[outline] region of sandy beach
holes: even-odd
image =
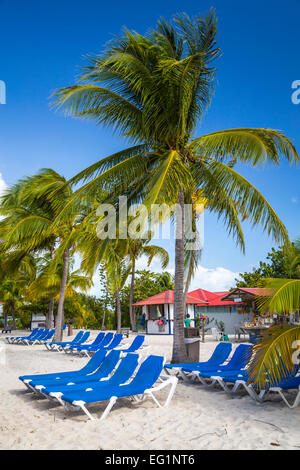
[[[160,409],[149,399],[140,404],[134,405],[127,400],[120,400],[115,406],[106,421],[91,421],[81,412],[66,413],[60,405],[36,397],[27,391],[17,377],[22,374],[75,370],[84,366],[88,359],[48,351],[42,346],[9,345],[4,343],[4,334],[0,339],[1,352],[0,357],[0,391],[1,395],[0,408],[0,449],[117,449],[144,450],[164,449],[168,450],[203,449],[300,449],[300,408],[290,410],[276,398],[261,405],[256,404],[249,396],[242,393],[233,399],[217,388],[211,389],[199,384],[187,384],[180,381],[170,406],[166,409]],[[172,337],[148,336],[145,341],[152,346],[149,353],[163,355],[169,360],[171,353]],[[206,360],[217,343],[208,338],[205,344],[201,343],[201,360]],[[89,408],[95,417],[100,417],[103,406]],[[165,391],[159,395],[163,398]],[[92,337],[97,336],[94,331]]]

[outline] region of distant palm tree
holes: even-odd
[[[116,302],[116,317],[117,321],[116,328],[118,333],[122,332],[121,331],[122,314],[121,310],[120,293],[122,289],[125,285],[132,268],[129,257],[125,255],[122,249],[122,244],[116,244],[118,245],[111,244],[107,245],[103,259],[103,263],[105,267],[106,273],[107,288],[110,294],[115,296]]]
[[[160,20],[156,28],[146,36],[126,30],[121,38],[117,38],[108,45],[104,53],[89,58],[76,85],[60,89],[55,94],[54,105],[63,108],[70,115],[113,127],[132,142],[132,146],[105,158],[85,169],[74,178],[74,182],[85,180],[84,184],[65,205],[61,214],[62,219],[71,208],[73,202],[92,195],[103,188],[116,194],[126,194],[133,205],[142,202],[149,208],[155,203],[178,204],[179,208],[176,212],[174,323],[173,362],[183,362],[187,360],[184,339],[184,239],[180,236],[184,231],[184,206],[189,193],[199,190],[207,200],[206,209],[223,218],[228,232],[232,233],[243,250],[245,245],[241,221],[247,219],[253,225],[261,224],[262,228],[278,242],[287,242],[288,236],[285,227],[263,195],[243,176],[234,169],[236,164],[247,164],[253,167],[269,162],[279,165],[281,155],[290,162],[299,161],[299,157],[291,141],[279,131],[262,128],[241,128],[218,131],[195,138],[194,133],[211,100],[216,70],[211,63],[221,55],[216,43],[217,28],[215,14],[211,12],[204,18],[191,18],[184,14],[175,16],[173,23]]]
[[[45,299],[50,299],[54,302],[59,302],[59,298],[61,283],[63,266],[62,263],[52,264],[52,260],[48,258],[46,259],[40,268],[37,276],[35,280],[29,284],[24,294],[27,301],[33,301]],[[65,298],[71,299],[77,310],[79,315],[83,314],[85,311],[78,299],[78,290],[84,292],[90,289],[93,284],[91,277],[83,275],[78,271],[68,272],[68,276],[65,293]],[[53,327],[53,316],[49,320],[49,327]]]
[[[13,325],[15,328],[15,321],[16,309],[23,307],[24,297],[24,293],[28,285],[35,279],[37,271],[37,261],[33,256],[28,254],[21,249],[19,250],[11,251],[1,254],[0,271],[0,299],[4,304],[5,326],[7,323],[7,315],[11,312]]]
[[[54,223],[57,216],[73,194],[71,187],[61,175],[50,169],[46,169],[33,176],[19,182],[7,191],[1,202],[1,214],[5,217],[0,222],[0,234],[5,237],[6,243],[0,245],[0,249],[4,252],[20,248],[27,253],[34,253],[48,251],[52,259],[52,266],[55,274],[57,265],[62,265],[59,296],[56,320],[55,340],[59,341],[62,337],[63,310],[69,271],[69,263],[71,254],[79,237],[81,226],[81,222],[85,215],[82,204],[72,206],[73,208],[64,219],[60,218],[59,225]],[[50,307],[55,304],[50,302]]]
[[[0,299],[3,303],[4,317],[5,326],[7,326],[8,318],[9,313],[12,317],[12,324],[14,329],[15,327],[16,311],[23,306],[23,289],[24,285],[22,282],[11,279],[7,279],[2,281],[0,285]]]

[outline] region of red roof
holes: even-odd
[[[239,290],[243,291],[259,296],[266,296],[271,294],[269,293],[273,291],[272,290],[265,288],[239,288]]]
[[[174,292],[173,290],[169,290],[162,293],[153,296],[144,300],[138,302],[134,304],[134,306],[151,305],[170,304],[174,304]],[[198,304],[199,300],[197,297],[193,297],[192,295],[188,294],[187,297],[187,303],[190,304],[194,304],[194,305]]]
[[[240,305],[243,303],[240,303],[232,301],[222,301],[222,298],[229,294],[229,292],[212,292],[202,289],[198,289],[196,290],[191,292],[190,294],[194,297],[198,298],[198,306],[227,306]]]
[[[223,296],[224,299],[229,298],[233,298],[237,296],[244,297],[243,294],[250,294],[250,298],[257,296],[268,296],[272,294],[272,290],[265,288],[235,288],[231,292],[225,293],[227,294]]]

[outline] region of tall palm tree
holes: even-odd
[[[59,226],[54,224],[55,219],[72,195],[72,189],[63,176],[50,169],[41,170],[38,174],[20,181],[7,191],[1,202],[1,214],[5,217],[0,222],[0,233],[6,241],[0,248],[6,251],[22,248],[23,252],[34,253],[48,251],[52,259],[51,265],[54,272],[56,272],[56,267],[62,263],[60,286],[60,291],[57,310],[55,340],[62,340],[63,310],[69,271],[70,257],[73,251],[80,233],[81,221],[84,216],[81,203],[72,205],[72,211],[69,211],[65,218],[60,220]]]
[[[223,218],[228,232],[232,234],[243,251],[245,246],[241,220],[248,219],[252,225],[259,225],[278,242],[287,242],[288,236],[285,227],[261,192],[235,169],[236,164],[248,164],[254,168],[267,162],[279,165],[281,156],[291,162],[300,160],[293,143],[281,132],[264,128],[241,128],[218,131],[198,137],[194,137],[195,130],[211,101],[216,71],[212,64],[221,54],[216,44],[217,22],[213,11],[203,18],[190,18],[187,14],[177,15],[171,23],[160,20],[155,30],[144,36],[138,33],[125,30],[123,36],[112,41],[103,53],[89,58],[76,84],[56,91],[53,106],[62,107],[67,114],[111,127],[132,142],[130,147],[100,160],[78,174],[73,181],[85,182],[64,207],[61,217],[72,208],[72,202],[95,193],[100,188],[108,188],[116,194],[127,194],[132,204],[143,202],[149,209],[153,203],[177,204],[180,208],[176,211],[175,274],[175,310],[174,323],[173,362],[183,362],[187,359],[183,333],[184,304],[184,241],[182,235],[184,228],[184,206],[188,193],[201,190],[207,201],[206,209]]]

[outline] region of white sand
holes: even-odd
[[[91,421],[81,412],[66,413],[62,407],[46,400],[40,399],[29,393],[18,379],[19,375],[79,369],[86,363],[87,359],[47,351],[43,346],[4,345],[4,340],[0,337],[0,449],[170,449],[300,449],[300,408],[290,410],[276,399],[258,406],[248,395],[242,394],[232,399],[218,388],[210,389],[200,385],[179,383],[169,409],[160,409],[149,399],[140,404],[134,405],[127,400],[119,400],[105,421]],[[146,342],[151,345],[151,353],[163,354],[170,360],[172,341],[171,337],[148,336]],[[215,346],[215,342],[209,341],[201,345],[201,360],[206,360]],[[95,417],[100,417],[103,406],[90,408]],[[165,396],[164,390],[160,396]]]

